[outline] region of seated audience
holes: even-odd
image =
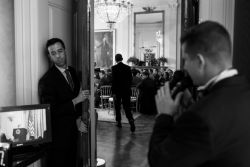
[[[99,74],[100,76],[100,80],[98,88],[99,89],[102,87],[100,86],[108,85],[109,85],[109,84],[106,74],[104,70],[101,70]]]
[[[112,84],[112,71],[109,67],[106,72],[107,84],[110,85]]]
[[[131,85],[132,87],[135,86],[136,87],[142,80],[140,76],[140,72],[136,69],[132,69],[131,72],[132,70],[132,81]]]

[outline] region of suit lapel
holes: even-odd
[[[57,69],[54,65],[53,70],[55,74],[58,78],[57,77],[58,81],[56,81],[62,84],[66,87],[68,88],[66,89],[68,89],[72,92],[73,92],[69,84],[68,83],[68,82],[61,72],[58,70],[60,69]],[[74,80],[73,81],[74,83]]]

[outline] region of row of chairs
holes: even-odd
[[[102,108],[108,108],[109,110],[114,107],[113,102],[113,100],[111,86],[109,85],[104,85],[106,86],[101,86],[100,89],[100,96],[101,100]],[[139,92],[137,88],[135,87],[131,87],[131,90],[132,94],[130,99],[131,101],[131,109],[135,110],[136,112],[137,106],[138,96]]]

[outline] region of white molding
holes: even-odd
[[[31,15],[30,16],[30,22],[31,32],[30,30],[31,37],[30,42],[31,40],[31,53],[30,60],[31,64],[30,65],[32,70],[31,71],[31,103],[34,104],[39,102],[38,97],[38,88],[39,72],[38,67],[39,69],[39,55],[40,57],[38,46],[39,46],[38,42],[39,36],[38,26],[39,28],[39,19],[38,13],[39,9],[38,1],[36,0],[31,0],[30,11]]]
[[[22,1],[20,0],[15,0],[14,3],[14,7],[15,13],[14,11],[15,23],[15,58],[16,76],[16,103],[19,104],[21,103],[19,99],[23,99],[22,97],[24,89],[23,88],[23,70],[21,64],[20,66],[20,61],[22,65],[22,63],[23,57],[22,59],[23,53],[22,55],[23,50],[22,45],[22,24]]]
[[[41,21],[39,19],[39,8],[41,8],[40,0],[14,0],[15,20],[15,56],[16,78],[16,101],[17,105],[36,104],[39,102],[38,97],[38,81],[40,77],[39,71],[41,56],[43,55],[39,41],[41,35],[39,31],[39,25]]]
[[[31,70],[28,70],[30,66],[29,62],[30,52],[30,12],[30,1],[28,0],[16,0],[14,1],[15,19],[15,48],[16,46],[15,53],[16,75],[16,101],[17,105],[20,105],[27,104],[31,103],[30,97],[28,92],[31,92],[28,90],[29,88],[30,75],[27,73]]]
[[[52,38],[54,33],[53,30],[53,24],[54,26],[53,21],[53,8],[49,7],[49,38]]]

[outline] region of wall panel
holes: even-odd
[[[16,94],[15,81],[15,67],[14,50],[15,46],[14,39],[14,0],[1,0],[0,3],[0,26],[1,24],[0,33],[0,51],[1,49],[0,58],[0,75],[1,79],[0,84],[0,106],[5,106],[14,105],[16,104],[16,100],[15,98]]]

